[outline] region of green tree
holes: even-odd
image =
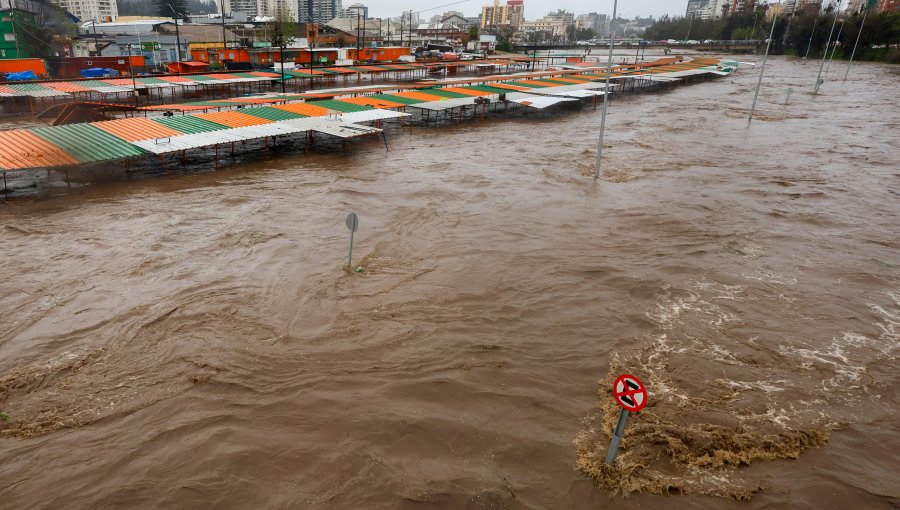
[[[293,43],[296,39],[297,23],[283,13],[279,13],[272,22],[269,23],[268,28],[270,34],[269,39],[273,47],[283,48],[288,46]]]
[[[475,41],[479,40],[479,28],[478,26],[473,24],[468,27],[468,31],[467,35],[469,41]]]

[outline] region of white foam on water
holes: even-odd
[[[792,275],[781,275],[767,269],[758,269],[752,274],[745,274],[740,275],[748,279],[756,280],[764,283],[789,286],[797,285],[798,281],[796,277]]]

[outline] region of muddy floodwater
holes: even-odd
[[[126,177],[112,166],[67,188],[58,173],[18,174],[11,197],[0,204],[0,406],[10,419],[0,425],[0,508],[216,508],[681,509],[706,508],[896,509],[900,503],[900,149],[900,67],[860,63],[843,83],[844,63],[833,64],[818,97],[810,94],[820,62],[775,57],[769,63],[754,122],[746,127],[757,69],[743,67],[736,75],[661,92],[626,96],[609,107],[602,179],[591,179],[601,109],[562,110],[541,116],[496,118],[441,127],[388,130],[389,152],[375,139],[341,149],[245,156],[223,170]],[[648,384],[651,405],[630,418],[616,469],[605,469],[603,460],[617,413],[609,385],[622,372],[634,373]],[[361,218],[353,255],[363,274],[345,270],[349,234],[343,220],[351,210]]]

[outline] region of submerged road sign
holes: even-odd
[[[613,386],[614,396],[621,407],[628,411],[633,412],[639,411],[645,407],[647,403],[647,392],[646,388],[642,382],[634,376],[627,374],[621,374],[615,381]]]
[[[628,374],[622,374],[615,379],[613,386],[613,390],[614,396],[618,404],[622,407],[606,458],[606,464],[611,465],[614,463],[629,413],[639,411],[645,407],[648,401],[648,397],[646,388],[642,382],[635,376]]]
[[[351,212],[346,218],[345,222],[347,227],[351,232],[349,253],[348,256],[348,266],[352,268],[352,262],[353,240],[355,232],[357,231],[359,226],[359,222],[358,217],[356,213]]]

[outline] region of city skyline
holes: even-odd
[[[420,16],[425,19],[447,11],[459,11],[469,17],[481,16],[481,6],[493,4],[492,0],[468,0],[455,4],[451,1],[436,0],[430,3],[421,3],[417,6],[411,6],[409,1],[393,0],[369,0],[363,2],[369,9],[369,15],[378,18],[391,18],[411,9],[415,11],[423,11]],[[613,8],[613,0],[590,1],[586,0],[571,0],[562,5],[550,0],[525,0],[525,19],[536,19],[561,9],[578,14],[593,12],[610,15]],[[665,14],[672,16],[684,16],[687,0],[649,0],[636,5],[625,2],[619,2],[616,16],[632,19],[636,16],[645,17],[652,15],[657,18]]]

